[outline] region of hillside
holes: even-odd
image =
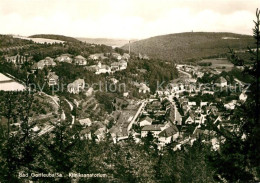
[[[70,42],[78,42],[80,41],[72,37],[69,37],[61,35],[47,34],[37,34],[35,35],[29,36],[29,38],[41,38],[50,39],[63,41]]]
[[[114,39],[98,38],[76,38],[79,40],[83,42],[94,44],[102,44],[114,47],[121,47],[129,42],[129,40],[121,39]],[[132,39],[131,41],[133,41]]]
[[[237,50],[246,49],[248,45],[253,45],[253,37],[247,35],[243,35],[230,33],[224,33],[202,32],[190,32],[188,33],[182,33],[165,35],[153,37],[131,43],[131,50],[136,53],[147,54],[149,57],[154,58],[178,62],[188,60],[196,60],[209,57],[216,56],[227,53],[228,51],[228,47],[230,47]],[[128,44],[121,47],[126,50],[128,49]]]

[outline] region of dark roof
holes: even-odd
[[[142,131],[161,131],[161,127],[164,125],[146,125],[148,126],[144,126],[142,129]]]
[[[159,137],[169,137],[174,135],[174,134],[178,133],[178,128],[174,125],[173,125],[168,128],[159,133]]]

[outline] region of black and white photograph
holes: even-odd
[[[260,19],[260,0],[0,0],[0,183],[173,183],[260,183]]]

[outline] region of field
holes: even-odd
[[[13,36],[14,38],[18,38],[22,39],[31,40],[35,42],[36,43],[44,44],[45,43],[51,43],[49,44],[58,43],[62,43],[65,41],[51,39],[41,38],[32,38],[20,36]]]
[[[25,90],[25,87],[21,84],[4,75],[0,73],[0,90],[7,91],[18,91],[16,90],[20,91]]]
[[[216,69],[221,72],[222,71],[228,71],[232,70],[233,66],[234,67],[232,63],[226,59],[204,59],[198,62],[199,63],[209,63],[209,62],[213,64],[210,66],[205,66],[203,67],[208,67]]]

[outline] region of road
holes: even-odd
[[[178,71],[186,75],[190,78],[192,78],[191,74],[188,73],[179,69],[178,70]]]
[[[128,133],[129,133],[131,129],[133,124],[141,112],[145,106],[146,105],[146,101],[144,101],[146,100],[142,101],[142,103],[137,112],[132,120],[129,124],[127,129]]]

